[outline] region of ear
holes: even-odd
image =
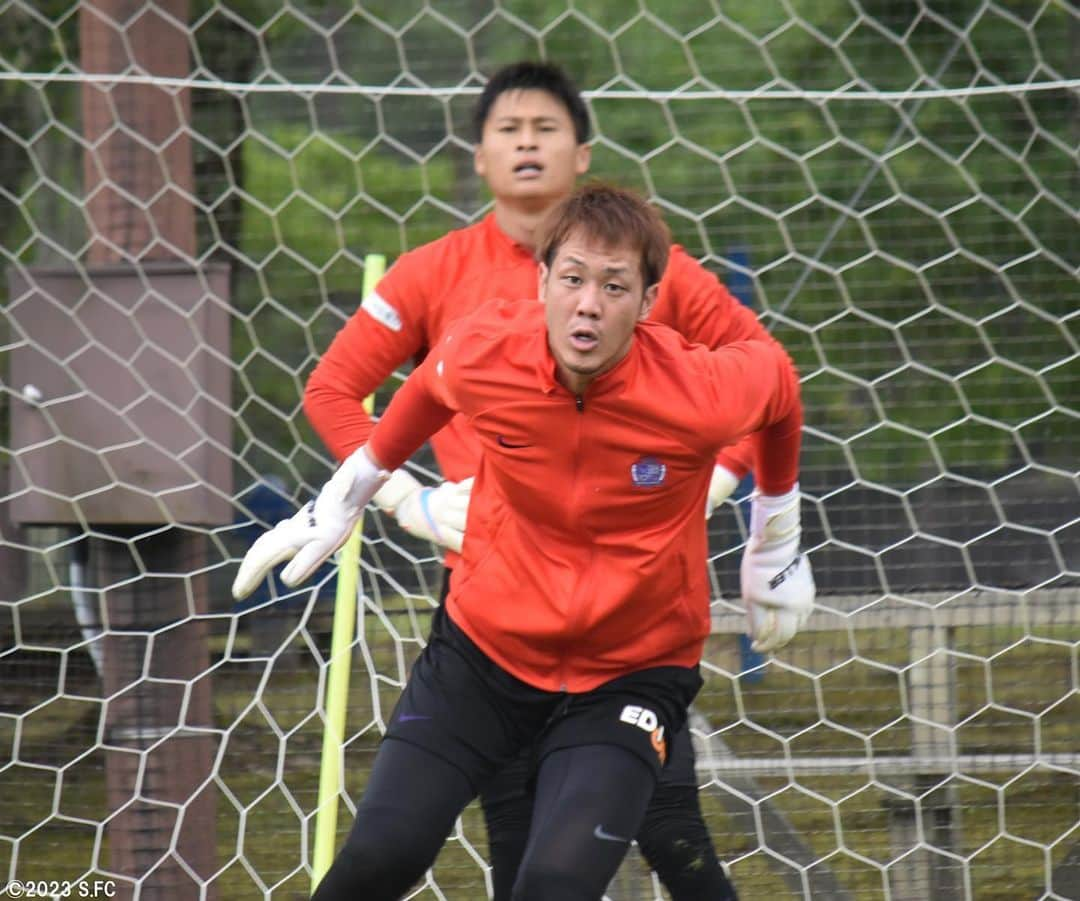
[[[587,144],[580,144],[577,149],[575,157],[575,171],[577,176],[582,176],[587,172],[591,163],[591,145]]]
[[[658,284],[653,284],[647,288],[644,294],[640,312],[638,317],[640,321],[647,318],[657,299],[659,286]]]
[[[478,143],[474,149],[474,170],[477,175],[481,177],[485,177],[486,171],[486,161],[484,155],[482,143]]]
[[[546,302],[546,288],[547,278],[549,271],[547,265],[543,262],[538,263],[538,279],[537,296],[541,303]]]

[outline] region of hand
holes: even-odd
[[[717,507],[730,497],[738,487],[739,479],[723,465],[716,464],[711,478],[706,501],[706,508],[705,515],[706,519],[710,519]]]
[[[444,482],[434,487],[421,487],[406,498],[397,508],[396,517],[399,524],[409,534],[431,541],[458,553],[462,550],[469,500],[474,479],[471,477],[461,482]]]
[[[397,470],[374,498],[381,509],[394,515],[402,529],[412,535],[435,543],[459,553],[462,548],[468,508],[474,479],[470,477],[460,482],[445,481],[437,486],[424,486],[404,470]]]
[[[282,582],[291,587],[303,582],[347,540],[364,507],[389,474],[374,465],[362,447],[348,457],[322,489],[316,499],[305,504],[298,513],[281,522],[258,538],[244,556],[232,587],[233,597],[239,600],[250,594],[267,576],[274,566],[286,560],[293,559],[282,572]]]
[[[798,485],[789,492],[779,496],[754,495],[752,502],[750,535],[740,568],[742,596],[748,617],[753,650],[764,653],[775,651],[787,644],[805,623],[813,608],[816,590],[809,561],[800,551],[799,543],[801,534]]]

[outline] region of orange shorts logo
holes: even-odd
[[[655,750],[662,766],[666,763],[667,753],[666,741],[664,739],[664,727],[661,726],[651,732],[650,736],[653,749]]]

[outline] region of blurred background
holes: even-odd
[[[562,64],[586,93],[594,126],[592,174],[641,190],[661,207],[677,239],[760,315],[799,363],[807,414],[802,476],[804,536],[820,589],[819,608],[802,637],[771,661],[748,652],[736,588],[746,504],[732,500],[710,522],[714,626],[694,721],[705,815],[743,897],[873,900],[1080,898],[1080,417],[1080,228],[1080,12],[1064,0],[735,0],[720,2],[581,0],[338,0],[0,0],[0,749],[0,880],[115,878],[121,898],[303,898],[308,890],[335,572],[328,567],[310,588],[289,594],[276,582],[239,607],[227,591],[239,555],[261,528],[295,511],[330,474],[330,457],[301,414],[302,384],[332,337],[359,305],[366,255],[396,255],[482,217],[490,200],[472,169],[471,108],[487,75],[511,60],[542,57]],[[366,518],[339,838],[410,662],[423,644],[442,569],[436,552],[372,510]],[[487,898],[486,838],[472,807],[416,898]],[[614,901],[664,897],[634,853],[608,891]],[[410,465],[424,481],[439,477],[423,453]],[[378,392],[380,410],[405,372]]]

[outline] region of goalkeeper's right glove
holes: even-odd
[[[321,490],[316,499],[307,503],[295,515],[282,521],[259,537],[244,556],[232,587],[233,596],[238,600],[247,596],[264,580],[275,565],[292,558],[281,574],[282,581],[291,588],[304,581],[337,550],[346,542],[367,503],[390,474],[376,467],[363,447],[348,457]]]
[[[786,645],[807,620],[813,608],[816,590],[808,558],[799,550],[801,532],[798,485],[785,495],[771,496],[755,493],[752,499],[750,534],[740,568],[742,596],[749,622],[753,650],[764,653],[776,650]]]
[[[424,486],[404,469],[398,469],[374,497],[376,504],[383,510],[394,515],[402,529],[412,535],[435,543],[459,553],[462,548],[472,485],[474,481],[471,477],[460,482],[445,481],[437,486]]]

